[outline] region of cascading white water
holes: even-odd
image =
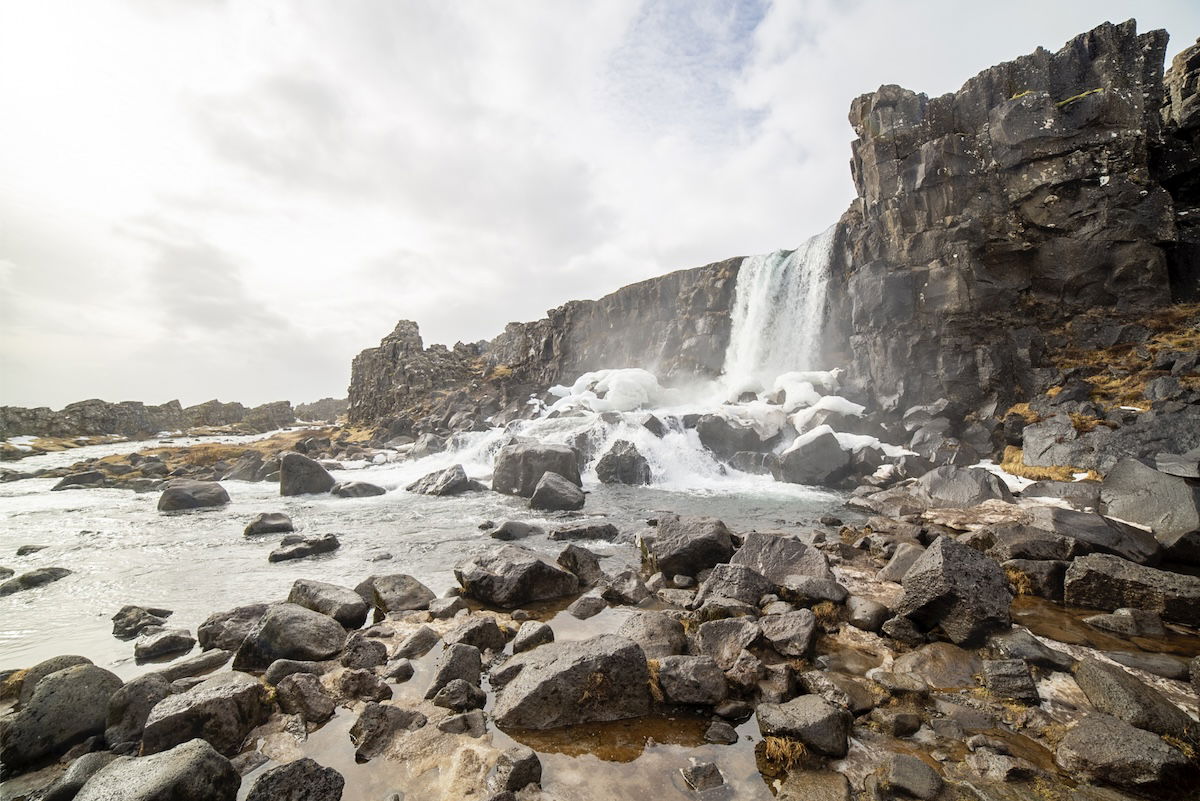
[[[739,271],[734,305],[731,311],[731,333],[724,366],[725,384],[734,396],[744,390],[769,389],[776,378],[785,373],[818,369],[826,296],[836,226],[832,226],[792,251],[782,251],[745,258]]]

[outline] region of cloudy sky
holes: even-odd
[[[954,90],[977,71],[1043,45],[1052,49],[1101,21],[1138,17],[1140,29],[1168,28],[1172,55],[1200,36],[1200,2],[862,2],[635,0],[409,0],[0,0],[0,404],[60,406],[76,399],[303,401],[345,394],[351,358],[405,318],[418,320],[427,343],[491,338],[510,320],[533,320],[568,299],[598,296],[632,281],[733,256],[791,247],[834,222],[852,197],[846,112],[851,98],[889,82],[934,94]]]

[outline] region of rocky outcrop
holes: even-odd
[[[156,406],[136,401],[108,402],[96,398],[69,404],[58,412],[45,407],[29,408],[8,406],[0,407],[0,438],[24,435],[51,437],[118,435],[133,438],[151,437],[163,431],[172,432],[197,427],[213,427],[236,426],[250,433],[271,431],[293,423],[296,418],[288,401],[277,401],[249,409],[239,403],[224,403],[214,400],[184,408],[176,399]]]
[[[297,419],[307,421],[319,421],[332,423],[347,413],[349,406],[348,399],[323,398],[323,399],[310,403],[297,404],[294,411]]]

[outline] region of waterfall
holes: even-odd
[[[731,334],[724,365],[725,385],[735,394],[743,389],[769,388],[776,377],[788,372],[820,369],[819,358],[825,311],[826,294],[836,226],[811,238],[795,250],[748,257],[742,263],[737,280],[734,306],[731,311]]]

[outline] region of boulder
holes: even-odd
[[[220,480],[259,481],[260,471],[263,465],[263,458],[261,454],[255,451],[249,451],[241,456],[227,472],[222,476]]]
[[[70,569],[58,567],[42,567],[22,574],[16,577],[3,582],[0,586],[0,597],[9,595],[19,591],[31,589],[55,582],[73,573]]]
[[[775,584],[750,567],[740,564],[716,564],[707,577],[700,585],[695,598],[695,607],[699,608],[709,598],[722,598],[736,600],[752,606],[758,606],[762,597],[774,591]]]
[[[779,614],[766,615],[760,618],[759,625],[763,638],[781,655],[787,657],[806,658],[809,654],[814,640],[816,621],[814,614],[808,609],[801,609],[796,611]]]
[[[837,758],[845,756],[848,750],[848,741],[852,718],[848,710],[833,704],[816,695],[804,695],[783,704],[764,703],[757,707],[756,714],[760,730],[764,736],[780,736],[798,739],[806,746],[826,756]]]
[[[304,661],[317,661],[327,659],[338,653],[345,644],[346,630],[330,617],[291,603],[282,603],[273,606],[265,613],[238,648],[233,665],[235,670],[264,669],[277,659],[292,659]]]
[[[513,640],[513,650],[514,654],[529,650],[554,641],[554,634],[552,628],[546,624],[539,621],[529,620],[522,623]]]
[[[394,737],[401,731],[413,731],[426,725],[427,718],[420,712],[395,706],[372,702],[367,704],[349,732],[352,743],[356,746],[355,760],[360,763],[365,762],[381,754]]]
[[[348,588],[309,579],[297,579],[293,584],[288,597],[288,602],[330,616],[344,627],[350,629],[359,628],[365,623],[369,607],[359,594]]]
[[[406,486],[406,491],[420,494],[438,496],[449,496],[461,494],[470,490],[474,487],[461,464],[457,464],[450,467],[430,473]]]
[[[744,617],[708,621],[699,626],[690,647],[691,652],[696,655],[704,655],[713,658],[722,670],[731,670],[740,654],[760,637],[761,631],[757,621]]]
[[[1012,502],[1013,496],[1001,479],[992,473],[981,468],[968,468],[945,465],[927,472],[917,480],[917,486],[922,496],[935,508],[973,508],[988,500],[997,500]]]
[[[778,592],[781,598],[796,604],[811,605],[827,601],[837,604],[842,604],[849,595],[848,590],[836,580],[806,576],[788,575],[778,586]]]
[[[610,578],[605,586],[601,591],[601,597],[610,603],[616,605],[637,605],[650,597],[650,592],[641,578],[637,571],[627,569]]]
[[[356,633],[349,640],[339,659],[340,664],[347,668],[358,669],[365,669],[374,668],[386,663],[388,656],[387,647],[380,641],[360,636]]]
[[[1019,595],[1031,595],[1058,602],[1063,601],[1063,587],[1066,571],[1069,566],[1069,562],[1053,560],[1012,559],[1001,562],[1001,566],[1017,590]]]
[[[210,672],[226,664],[234,655],[232,651],[218,650],[208,650],[173,662],[160,668],[157,672],[169,681],[175,681],[186,678],[190,678]]]
[[[344,671],[338,676],[336,684],[336,691],[341,698],[352,700],[362,700],[378,702],[393,698],[393,691],[383,680],[370,671],[363,669],[351,668]]]
[[[925,548],[914,543],[901,542],[897,545],[895,551],[885,566],[877,573],[876,578],[881,581],[889,581],[899,583],[910,568],[925,552]]]
[[[205,801],[235,801],[242,778],[231,763],[204,740],[194,739],[161,753],[139,758],[118,758],[92,776],[75,797],[75,801]]]
[[[475,616],[445,634],[443,638],[444,642],[448,644],[459,643],[476,647],[481,651],[491,650],[498,653],[504,649],[507,641],[504,633],[497,624],[495,619],[489,616]]]
[[[540,786],[542,771],[540,760],[534,751],[524,746],[516,745],[505,750],[499,756],[494,773],[490,778],[490,786],[501,792],[517,793],[530,785]]]
[[[546,534],[541,527],[521,521],[511,520],[506,520],[488,533],[491,538],[503,541],[512,541],[534,536],[540,537]]]
[[[197,637],[202,649],[207,650],[215,648],[223,650],[236,651],[249,634],[256,626],[269,609],[269,605],[260,603],[241,606],[225,612],[211,614],[198,628]]]
[[[74,666],[94,664],[85,657],[77,655],[61,655],[39,662],[27,670],[19,686],[18,705],[26,704],[33,695],[39,683],[48,675]]]
[[[170,655],[177,655],[191,650],[196,644],[196,640],[186,628],[168,628],[149,633],[143,634],[135,644],[134,655],[138,662],[146,661]]]
[[[125,605],[112,617],[113,625],[113,635],[119,639],[128,640],[137,637],[144,629],[154,626],[163,626],[167,621],[169,610],[154,610],[160,612],[168,612],[168,615],[161,615],[139,606],[131,605]]]
[[[582,484],[579,473],[578,456],[575,450],[565,445],[535,442],[518,442],[503,447],[496,455],[493,465],[492,489],[497,492],[529,498],[533,495],[538,484],[547,472],[556,474],[578,487]]]
[[[330,533],[312,537],[300,537],[272,551],[268,557],[268,561],[273,563],[292,560],[331,552],[340,548],[340,542],[334,534]]]
[[[110,748],[127,743],[135,744],[141,739],[146,720],[155,705],[171,694],[170,680],[160,674],[150,673],[131,680],[115,692],[109,699],[106,716],[105,740]]]
[[[910,754],[889,754],[879,770],[879,777],[884,786],[899,791],[904,796],[930,801],[938,796],[943,786],[943,781],[937,772],[924,761]]]
[[[264,512],[257,515],[251,522],[246,524],[246,530],[241,533],[249,537],[261,534],[284,534],[295,529],[292,523],[292,519],[282,512]]]
[[[46,757],[59,754],[90,736],[104,734],[109,700],[124,683],[113,673],[91,664],[78,664],[48,674],[37,682],[32,694],[19,710],[6,718],[7,725],[0,736],[0,760],[8,770],[21,770]]]
[[[1200,626],[1200,578],[1139,565],[1111,555],[1092,554],[1075,559],[1067,570],[1064,582],[1064,600],[1068,605],[1110,611],[1123,607],[1131,607],[1158,613],[1165,620],[1192,626]]]
[[[380,496],[386,494],[386,489],[377,485],[360,481],[343,481],[335,484],[330,491],[334,496],[346,498],[359,498]]]
[[[462,644],[448,644],[439,657],[431,682],[425,694],[426,701],[432,699],[449,683],[456,680],[461,680],[476,686],[481,685],[482,661],[480,650],[473,646]]]
[[[575,575],[579,580],[580,588],[589,588],[607,581],[607,576],[600,567],[598,557],[590,551],[584,548],[573,544],[568,544],[557,557],[557,564]]]
[[[936,539],[906,573],[902,580],[904,594],[894,611],[927,629],[938,628],[957,645],[979,640],[990,631],[1008,626],[1011,622],[1009,609],[1012,599],[1007,580],[999,565],[983,554],[948,537],[943,536]]]
[[[833,579],[826,556],[819,550],[793,537],[760,532],[750,532],[745,537],[743,544],[729,560],[730,564],[747,566],[774,583],[779,585],[790,575],[809,576],[826,579]]]
[[[695,428],[702,445],[712,452],[719,458],[727,461],[740,451],[755,452],[763,450],[765,443],[752,425],[739,420],[734,420],[722,415],[714,414],[705,414],[697,420]]]
[[[536,485],[533,493],[530,497],[530,507],[534,509],[553,511],[573,511],[583,508],[586,499],[584,493],[580,487],[557,473],[547,471],[541,478]]]
[[[800,484],[823,486],[835,486],[849,474],[852,464],[851,452],[843,449],[829,426],[821,426],[801,436],[772,466],[772,472],[777,480]]]
[[[1196,532],[1200,532],[1200,483],[1158,471],[1134,459],[1125,458],[1120,460],[1105,477],[1100,491],[1105,513],[1121,520],[1145,526],[1152,530],[1156,539],[1166,548],[1184,551],[1174,558],[1184,557],[1189,562],[1200,563],[1200,552]]]
[[[638,611],[626,618],[616,632],[617,635],[632,641],[638,645],[648,659],[661,659],[668,656],[683,654],[687,648],[687,639],[683,625],[676,619],[657,611]]]
[[[598,523],[586,522],[555,528],[549,535],[549,539],[556,541],[593,540],[608,542],[616,542],[620,537],[620,533],[616,526],[610,523]]]
[[[235,755],[251,730],[266,721],[271,709],[271,701],[265,685],[251,675],[234,671],[211,678],[180,694],[168,696],[153,707],[146,721],[142,741],[142,754],[151,754],[165,751],[195,738],[203,739],[225,756]]]
[[[380,576],[372,576],[360,583],[355,589],[358,594],[376,609],[383,613],[425,609],[437,597],[428,587],[410,575],[404,574],[391,574]]]
[[[157,505],[157,509],[164,512],[222,506],[231,502],[227,491],[216,481],[198,481],[186,479],[174,479],[165,484]]]
[[[323,466],[316,461],[299,453],[287,452],[280,457],[279,473],[280,477],[280,496],[327,493],[334,487],[336,481]]]
[[[505,666],[506,671],[516,674],[498,691],[493,714],[498,725],[541,730],[581,723],[604,722],[642,716],[650,710],[649,674],[645,655],[636,643],[615,635],[602,635],[583,641],[557,642],[514,656]]]
[[[117,758],[117,754],[107,751],[86,753],[74,760],[63,774],[44,790],[38,801],[71,801],[90,778]]]
[[[597,477],[602,483],[609,484],[643,485],[651,483],[651,470],[648,462],[632,443],[626,440],[617,440],[600,459],[596,466]]]
[[[723,671],[712,658],[701,656],[667,656],[657,659],[657,680],[665,701],[670,703],[714,706],[724,700],[727,690],[726,678]]]
[[[337,770],[322,766],[310,758],[305,757],[267,770],[259,776],[244,801],[341,801],[345,780]]]
[[[530,603],[573,594],[579,590],[579,580],[575,575],[536,553],[520,546],[507,545],[497,550],[470,558],[455,568],[455,575],[465,595],[498,607],[510,609]]]
[[[288,659],[277,659],[267,668],[263,675],[263,681],[270,685],[278,685],[287,677],[300,673],[305,673],[319,676],[325,672],[325,667],[320,662]]]
[[[662,572],[667,575],[679,574],[692,576],[719,563],[729,561],[734,552],[731,534],[722,521],[709,517],[681,517],[671,513],[659,518],[658,525],[653,535],[646,538],[650,558],[653,563],[653,572]]]
[[[1091,658],[1080,660],[1075,670],[1075,680],[1093,706],[1100,712],[1117,718],[1135,727],[1158,734],[1182,738],[1186,736],[1187,730],[1195,725],[1189,716],[1155,689],[1145,684],[1121,667],[1105,664]]]
[[[90,470],[70,474],[60,479],[51,489],[51,491],[60,491],[73,488],[102,486],[107,477],[104,473],[98,470]]]
[[[1019,659],[1005,659],[983,661],[983,670],[984,686],[993,697],[1035,705],[1040,703],[1040,697],[1026,661]]]
[[[857,596],[851,596],[846,603],[847,622],[851,625],[864,631],[873,632],[878,632],[886,619],[891,615],[891,611],[883,604],[871,599]]]
[[[486,704],[487,696],[479,687],[463,679],[453,679],[440,689],[431,700],[433,705],[451,710],[455,712],[463,712],[468,710],[481,708]]]
[[[974,688],[978,685],[975,676],[982,672],[983,665],[980,659],[971,652],[945,642],[935,642],[899,656],[892,667],[892,672],[914,676],[930,687],[945,690]]]
[[[1049,506],[1029,508],[1028,513],[1031,526],[1061,536],[1073,539],[1085,550],[1112,554],[1134,562],[1145,564],[1154,564],[1159,560],[1162,549],[1161,544],[1149,532],[1101,515]]]
[[[447,598],[439,598],[429,602],[428,607],[428,611],[431,618],[436,620],[449,619],[453,618],[464,612],[469,612],[469,608],[465,601],[458,596]]]
[[[1106,714],[1089,713],[1068,731],[1058,746],[1055,756],[1056,763],[1072,776],[1091,783],[1110,784],[1142,790],[1166,790],[1176,785],[1187,769],[1187,757],[1155,735]]]

